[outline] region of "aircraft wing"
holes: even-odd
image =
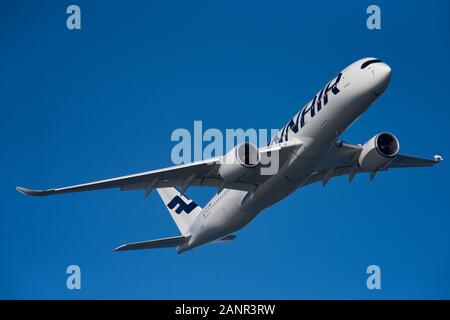
[[[196,162],[188,164],[184,164],[162,169],[150,171],[109,179],[102,180],[59,188],[40,190],[32,190],[20,187],[16,187],[17,191],[33,196],[43,196],[66,193],[88,191],[112,188],[120,188],[122,191],[143,189],[149,192],[154,188],[169,187],[182,185],[184,181],[190,179],[189,183],[192,185],[217,185],[219,177],[217,173],[217,167],[216,162],[220,159],[214,158],[209,160]]]
[[[44,196],[67,193],[88,191],[112,188],[119,188],[123,191],[134,190],[144,190],[147,197],[154,188],[177,187],[181,187],[182,194],[190,186],[204,186],[242,190],[251,191],[270,176],[259,174],[259,170],[255,170],[244,177],[230,183],[224,185],[224,181],[219,174],[219,168],[225,157],[222,156],[202,161],[178,165],[171,167],[124,176],[64,187],[41,190],[33,190],[21,187],[16,187],[16,190],[24,194],[32,196]],[[258,150],[262,153],[279,152],[280,160],[285,160],[293,149],[302,145],[298,142],[296,143],[290,142],[278,145],[265,147]]]
[[[321,181],[325,185],[327,184],[330,178],[343,175],[349,175],[349,181],[353,180],[354,174],[366,172],[370,173],[372,180],[376,173],[376,172],[365,171],[359,166],[358,159],[362,149],[361,145],[350,144],[341,142],[334,147],[329,153],[319,170],[312,175],[303,186]],[[440,155],[435,155],[433,159],[398,154],[384,167],[377,171],[386,171],[393,168],[426,167],[435,165],[441,162],[443,159]]]

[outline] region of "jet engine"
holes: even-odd
[[[219,169],[219,175],[224,179],[225,183],[229,183],[233,182],[242,177],[246,175],[253,169],[260,164],[260,158],[258,148],[253,144],[245,142],[238,145],[227,153],[224,157],[221,165]]]
[[[399,142],[397,138],[392,134],[387,132],[382,132],[372,137],[369,141],[365,143],[359,157],[358,162],[362,169],[369,171],[376,171],[380,169],[393,159],[397,155],[399,151]]]

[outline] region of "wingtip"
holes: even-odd
[[[126,244],[122,245],[121,245],[117,247],[112,250],[113,252],[122,251],[123,251],[126,246]]]
[[[16,186],[15,189],[17,191],[21,193],[22,193],[22,188],[18,186]]]
[[[444,158],[440,155],[434,155],[434,161],[436,162],[440,162],[444,160]]]
[[[18,186],[16,186],[15,190],[21,193],[21,194],[28,195],[30,194],[31,190]]]
[[[52,190],[35,190],[29,189],[22,187],[17,186],[15,190],[25,195],[32,196],[45,196],[50,194],[54,191]]]

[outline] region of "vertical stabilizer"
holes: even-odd
[[[189,229],[199,214],[203,209],[193,201],[180,193],[177,189],[172,187],[166,188],[156,188],[161,198],[180,231],[183,235],[187,234]]]

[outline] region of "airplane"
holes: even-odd
[[[428,159],[399,154],[400,145],[396,136],[389,132],[381,132],[375,135],[364,144],[351,144],[340,140],[341,134],[349,127],[381,96],[388,86],[391,76],[391,66],[376,58],[370,57],[356,61],[341,71],[318,92],[273,138],[267,146],[258,148],[249,142],[239,144],[222,156],[209,159],[126,176],[59,188],[43,190],[32,190],[20,187],[15,190],[27,195],[40,196],[114,188],[124,191],[133,190],[144,190],[146,198],[156,188],[180,232],[179,236],[119,245],[114,251],[174,247],[181,253],[207,243],[232,241],[237,237],[233,234],[244,227],[263,210],[278,202],[298,189],[320,181],[325,186],[332,177],[347,175],[350,182],[357,173],[369,173],[371,180],[378,173],[394,168],[421,167],[433,166],[444,159],[436,154],[433,159]],[[217,192],[203,209],[184,194],[190,186],[217,187]],[[278,165],[274,174],[262,174],[262,170],[272,164],[261,161],[269,155],[275,159],[276,154]]]

